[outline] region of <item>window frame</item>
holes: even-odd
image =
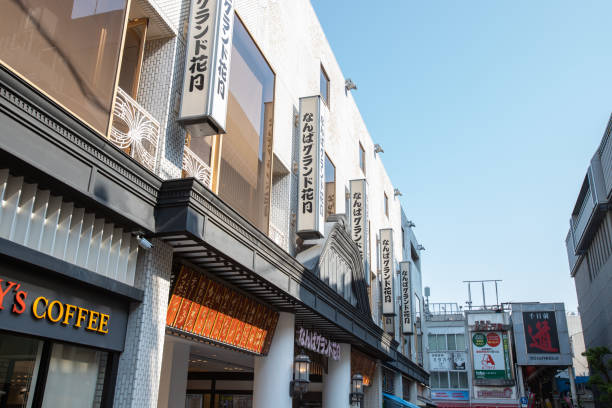
[[[386,193],[387,192],[383,192],[384,196],[384,208],[385,214],[388,219],[389,216],[389,206],[388,197]]]
[[[327,152],[324,152],[326,161],[326,164],[328,160],[329,162],[333,168],[334,172],[333,183],[334,187],[335,190],[336,186],[336,170],[337,168]],[[324,184],[325,184],[324,189],[325,187],[325,211],[327,212],[328,207],[327,206],[327,184],[333,182],[328,182],[327,179]],[[333,207],[334,213],[336,210],[336,195],[334,190],[334,200]],[[325,173],[325,177],[327,177],[327,170]],[[328,214],[325,215],[325,219],[327,219]],[[331,212],[329,215],[332,215]]]
[[[359,166],[365,177],[366,173],[366,163],[365,150],[361,142],[359,140],[358,144],[359,150]]]
[[[324,67],[322,61],[320,64],[320,82],[323,76],[326,80],[326,98],[324,98],[321,94],[321,99],[329,109],[330,105],[330,79]],[[321,82],[320,84],[320,90],[321,88]]]

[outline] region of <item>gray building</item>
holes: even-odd
[[[587,349],[596,346],[605,346],[612,347],[612,316],[609,311],[612,307],[612,243],[612,214],[611,210],[612,196],[612,140],[610,136],[612,121],[609,121],[600,145],[592,158],[580,189],[575,205],[571,214],[569,231],[566,238],[566,242],[570,271],[575,283],[583,329],[585,345]]]

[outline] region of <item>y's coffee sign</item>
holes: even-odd
[[[402,310],[401,309],[402,329],[403,334],[413,334],[412,315],[412,306],[411,299],[412,301],[411,290],[411,265],[409,261],[400,262],[400,279]]]
[[[69,284],[47,276],[14,271],[7,265],[0,276],[0,329],[64,341],[119,351],[123,351],[127,318],[127,304],[107,295],[84,288],[76,288]]]
[[[380,229],[380,235],[381,267],[382,277],[383,315],[389,316],[396,314],[395,310],[394,291],[393,285],[394,283],[394,267],[393,244],[393,229]]]
[[[366,179],[359,179],[355,180],[350,180],[350,221],[351,237],[359,249],[361,254],[365,272],[365,276],[369,276],[368,251],[368,243],[367,239],[368,235],[367,200],[367,186]],[[369,277],[365,282],[369,285]]]
[[[225,132],[226,124],[227,105],[229,94],[229,79],[233,34],[234,12],[234,0],[191,0],[188,31],[186,42],[186,56],[179,118],[189,130],[193,136],[206,136]]]
[[[299,123],[299,152],[298,175],[299,179],[298,190],[297,233],[303,238],[320,238],[324,235],[325,212],[325,162],[324,143],[326,132],[327,109],[319,96],[300,98]]]

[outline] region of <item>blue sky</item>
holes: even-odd
[[[373,139],[386,150],[382,157],[392,181],[403,193],[402,202],[407,214],[416,224],[415,234],[426,248],[422,264],[424,284],[432,288],[431,302],[466,302],[467,290],[462,279],[504,279],[500,287],[501,301],[564,301],[568,310],[577,310],[575,288],[569,273],[564,244],[570,213],[589,162],[598,145],[611,112],[612,76],[612,1],[529,0],[433,0],[386,2],[355,0],[311,0],[345,76],[352,78],[359,88],[353,93]]]

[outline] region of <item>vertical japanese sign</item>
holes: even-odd
[[[367,188],[366,179],[350,180],[350,219],[351,237],[358,247],[361,254],[364,267],[364,271],[366,278],[366,282],[369,286],[369,279],[368,244],[367,240],[368,236],[367,205]]]
[[[525,330],[525,336],[527,353],[546,354],[559,354],[560,351],[556,320],[554,312],[544,311],[542,312],[523,312],[523,318]]]
[[[409,261],[399,263],[400,269],[401,303],[402,307],[401,311],[402,333],[405,334],[413,334],[412,320],[411,287],[410,267],[411,265]]]
[[[393,229],[380,229],[380,236],[381,259],[382,279],[382,293],[383,297],[382,301],[383,309],[383,315],[387,316],[391,315],[395,315],[395,308],[393,284],[394,276],[393,238]]]
[[[297,216],[297,233],[304,238],[318,238],[323,236],[325,209],[325,163],[324,142],[326,131],[327,110],[324,104],[322,104],[320,95],[310,97],[300,98],[299,159],[298,209]]]
[[[193,134],[197,136],[211,135],[225,132],[228,95],[229,93],[229,79],[234,17],[234,0],[192,0],[189,18],[189,27],[187,36],[186,57],[179,119],[192,127]],[[212,125],[200,127],[194,124],[211,122]]]

